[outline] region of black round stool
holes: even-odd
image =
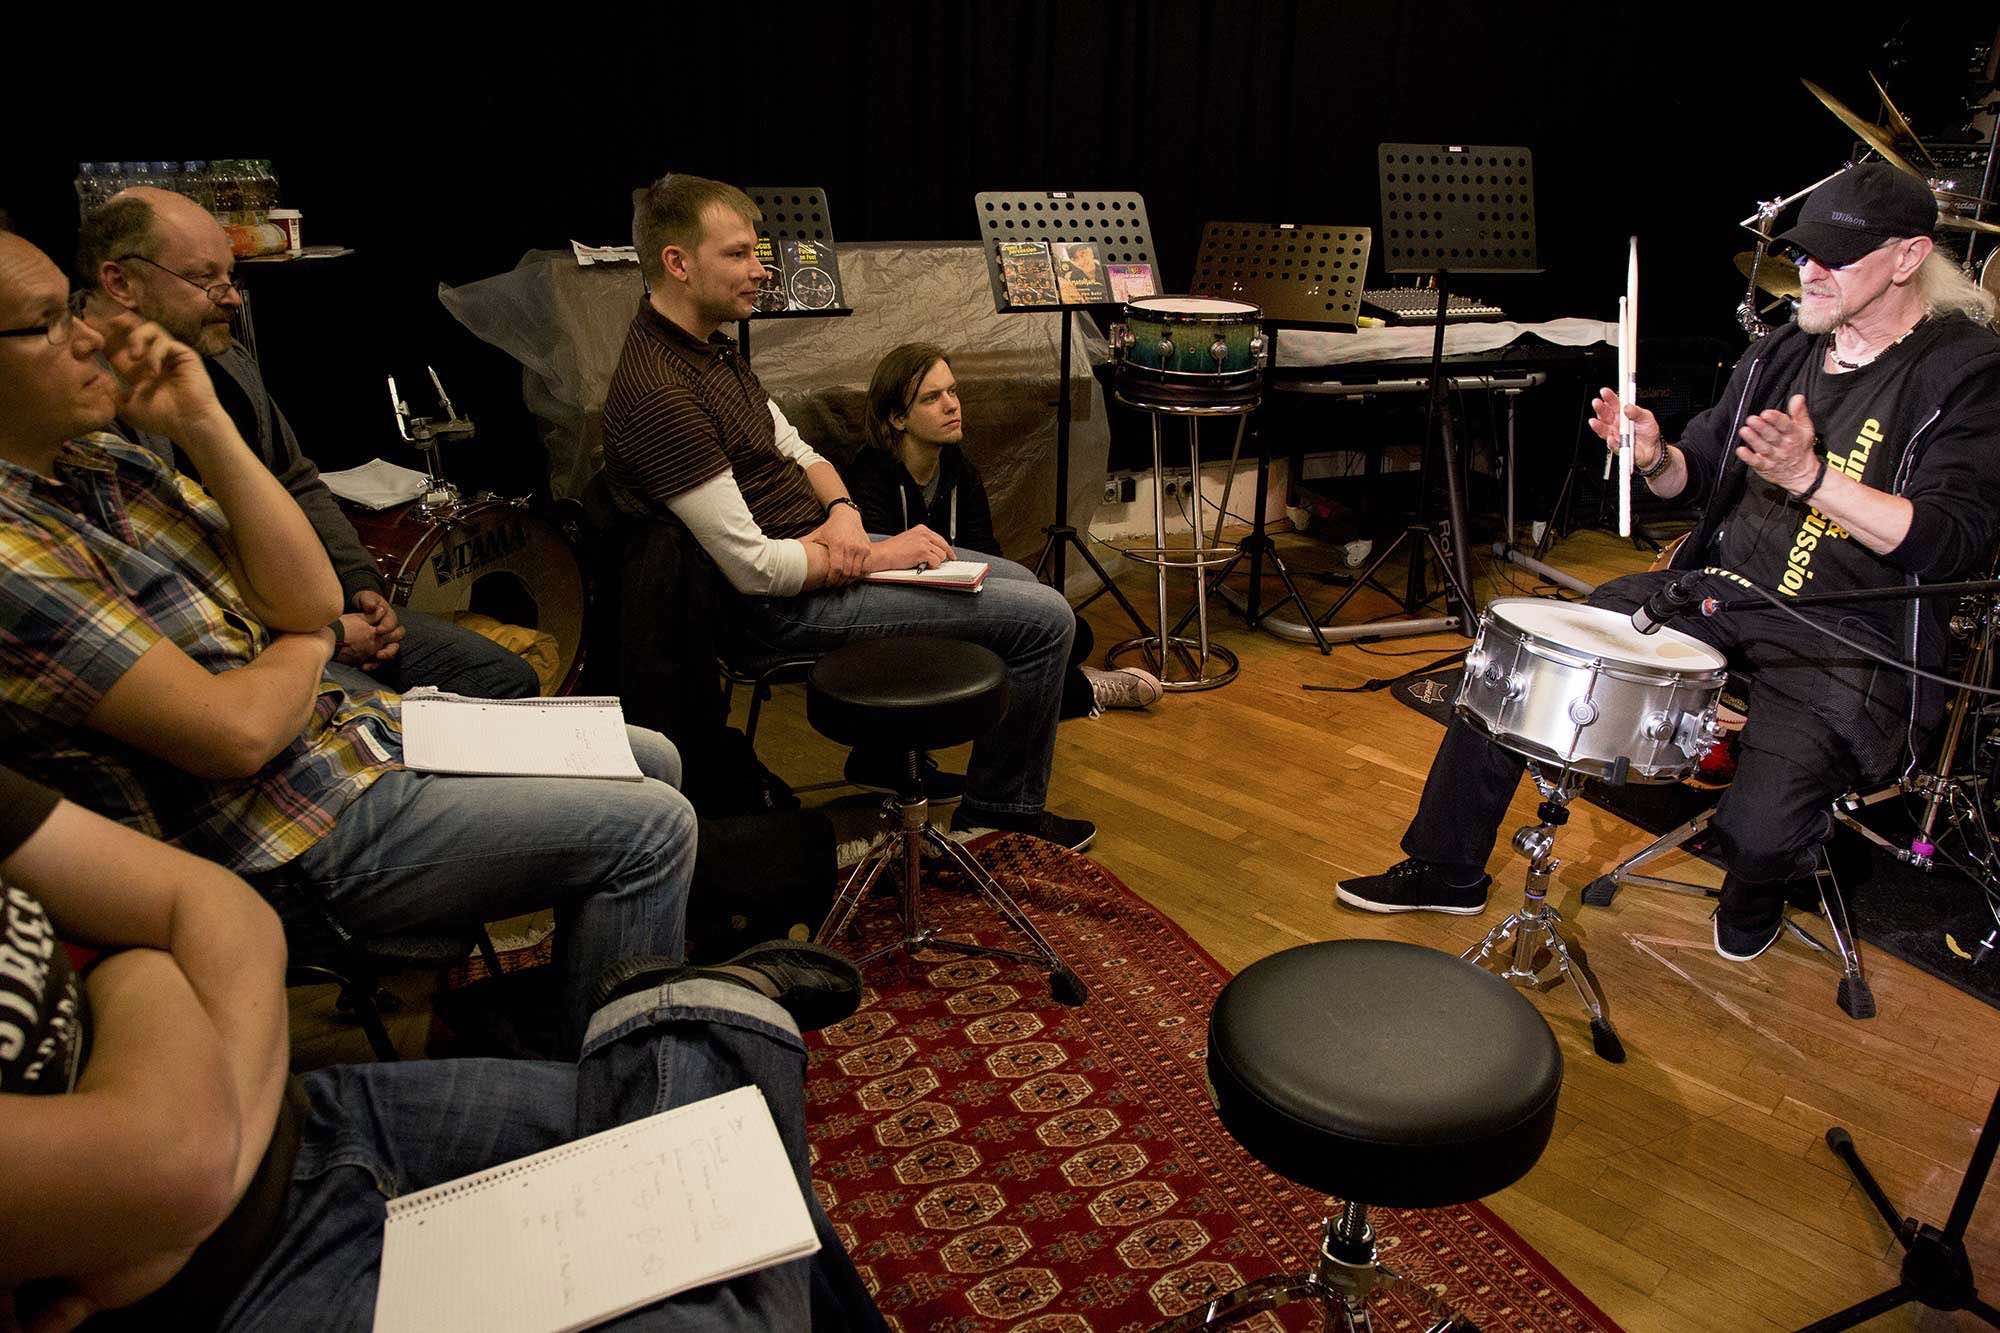
[[[927,751],[974,741],[996,725],[1006,710],[1007,683],[1002,659],[983,646],[949,639],[911,636],[855,642],[820,657],[807,677],[807,719],[818,732],[839,743],[901,752],[906,760],[897,793],[883,803],[886,831],[851,872],[814,938],[825,945],[842,935],[858,905],[887,866],[902,863],[902,937],[855,960],[860,967],[899,949],[911,953],[927,948],[1027,962],[1049,970],[1052,997],[1069,1006],[1084,1003],[1087,989],[1012,897],[969,852],[931,826],[923,776]],[[1001,949],[943,937],[923,920],[919,898],[923,849],[927,844],[956,864],[986,901],[1031,942],[1033,952]]]
[[[1257,961],[1227,984],[1212,1009],[1206,1067],[1220,1121],[1244,1148],[1279,1175],[1343,1201],[1342,1214],[1325,1222],[1316,1270],[1259,1280],[1161,1327],[1182,1330],[1220,1326],[1296,1300],[1317,1300],[1328,1329],[1368,1330],[1370,1293],[1404,1281],[1378,1259],[1367,1207],[1429,1208],[1475,1200],[1508,1186],[1535,1166],[1553,1130],[1564,1063],[1556,1039],[1533,1005],[1499,977],[1448,954],[1390,940],[1340,940],[1297,947]],[[1431,1333],[1474,1326],[1413,1285],[1437,1316]]]

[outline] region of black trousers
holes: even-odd
[[[1908,676],[1838,644],[1772,607],[1676,620],[1672,626],[1714,647],[1748,680],[1748,702],[1736,776],[1720,801],[1713,824],[1729,867],[1723,903],[1734,910],[1768,904],[1787,882],[1811,872],[1814,850],[1830,834],[1830,802],[1844,792],[1897,771],[1908,748]],[[1418,813],[1402,839],[1404,853],[1443,866],[1462,882],[1483,872],[1526,761],[1455,717],[1429,771]],[[1628,614],[1678,573],[1662,571],[1618,578],[1598,587],[1588,604]],[[1895,657],[1894,647],[1870,623],[1850,616],[1834,625],[1841,633]],[[1703,577],[1698,596],[1739,597],[1751,595],[1726,579]]]

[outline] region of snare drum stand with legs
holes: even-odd
[[[1523,904],[1461,956],[1477,965],[1488,966],[1497,959],[1496,975],[1518,987],[1545,990],[1567,978],[1575,988],[1587,1014],[1595,1052],[1611,1063],[1623,1063],[1626,1052],[1611,1023],[1603,997],[1580,939],[1546,900],[1549,879],[1561,863],[1553,854],[1556,834],[1569,820],[1567,805],[1577,791],[1570,770],[1564,768],[1552,783],[1533,763],[1528,770],[1543,799],[1538,807],[1539,824],[1521,826],[1512,839],[1514,850],[1528,860]]]

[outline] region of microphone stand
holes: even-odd
[[[1771,596],[1782,604],[1793,608],[1826,605],[1846,605],[1881,601],[1914,600],[1937,596],[1961,596],[2000,593],[2000,579],[1986,579],[1892,588],[1877,588],[1835,593],[1808,594],[1786,597],[1775,592]],[[1723,599],[1711,597],[1700,600],[1699,611],[1706,617],[1728,612],[1756,609],[1772,604],[1761,597]]]

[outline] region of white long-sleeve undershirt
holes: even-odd
[[[670,499],[667,507],[686,525],[737,591],[750,596],[783,597],[795,595],[803,587],[809,568],[804,543],[796,539],[772,539],[756,523],[731,472],[726,471]],[[769,403],[778,451],[803,470],[826,460],[808,445],[774,401]]]

